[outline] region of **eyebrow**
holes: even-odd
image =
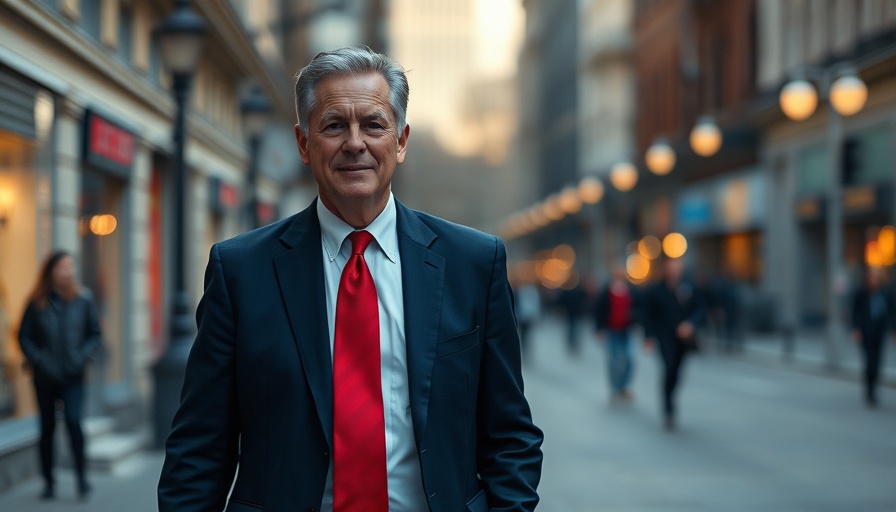
[[[377,108],[372,112],[361,117],[361,119],[365,121],[376,120],[389,120],[387,113],[383,109]]]
[[[385,110],[378,108],[367,114],[360,117],[362,121],[379,120],[388,120],[389,118]],[[337,111],[331,110],[323,113],[320,119],[323,122],[327,122],[335,120],[341,120],[346,119],[344,115]]]

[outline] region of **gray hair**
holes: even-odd
[[[409,93],[409,88],[404,68],[387,56],[377,53],[366,47],[348,47],[322,53],[315,56],[310,63],[297,74],[295,88],[296,113],[301,130],[307,135],[309,128],[309,116],[316,103],[316,87],[321,80],[331,76],[343,74],[361,74],[374,72],[381,74],[388,84],[390,95],[390,103],[399,132],[404,129],[406,122],[406,112]]]

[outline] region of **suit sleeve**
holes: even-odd
[[[501,241],[495,238],[496,246],[489,292],[478,400],[478,446],[477,459],[478,471],[486,493],[491,511],[532,511],[538,503],[536,488],[541,475],[543,433],[533,424],[529,406],[523,391],[520,345],[513,314],[512,294],[506,275],[506,253]]]
[[[205,291],[197,310],[198,333],[189,355],[181,397],[181,404],[175,416],[166,446],[166,454],[158,489],[159,512],[181,512],[222,511],[234,477],[237,461],[239,432],[235,388],[235,323],[232,305],[225,282],[222,262],[217,245],[212,248],[205,278]]]

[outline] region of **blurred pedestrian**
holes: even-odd
[[[574,356],[578,354],[580,349],[580,344],[579,340],[580,334],[580,323],[584,313],[588,310],[589,298],[585,285],[584,280],[576,278],[569,286],[562,289],[557,297],[557,302],[565,318],[566,328],[566,336],[567,352],[570,356]]]
[[[636,318],[636,310],[638,303],[636,291],[626,277],[626,268],[621,264],[615,264],[611,272],[611,278],[601,291],[595,305],[595,325],[599,341],[605,342],[607,351],[608,371],[611,390],[611,403],[627,402],[633,400],[630,384],[633,372],[633,363],[630,344],[631,330]]]
[[[101,347],[100,325],[96,306],[87,291],[80,288],[75,278],[74,260],[66,251],[58,251],[51,254],[43,265],[36,285],[30,296],[20,325],[19,341],[27,363],[32,370],[40,417],[40,463],[45,485],[41,499],[52,499],[55,495],[53,471],[54,459],[54,436],[57,402],[61,403],[68,432],[77,480],[77,493],[83,499],[90,493],[90,487],[86,475],[84,438],[81,423],[85,389],[85,376],[88,364]]]
[[[523,355],[524,361],[528,358],[531,351],[531,338],[530,340],[532,326],[538,321],[541,315],[541,299],[538,287],[532,280],[521,280],[518,285],[515,296],[515,309],[520,337],[521,351]]]
[[[672,431],[676,426],[675,394],[679,384],[682,367],[687,354],[698,350],[697,330],[705,320],[707,312],[705,299],[691,281],[684,276],[684,262],[680,259],[666,259],[663,264],[663,272],[662,279],[650,287],[645,296],[644,326],[647,339],[645,346],[649,350],[658,345],[663,367],[662,402],[665,428]]]
[[[883,273],[879,267],[868,267],[864,273],[863,285],[854,294],[852,302],[852,335],[854,342],[860,345],[864,358],[864,382],[865,400],[869,407],[876,407],[878,403],[876,390],[887,332],[894,327],[893,323],[896,316],[896,307],[893,296],[883,287]]]
[[[716,280],[713,287],[713,305],[717,328],[723,349],[727,352],[736,352],[742,350],[740,323],[741,294],[740,287],[735,278],[732,268],[726,267]]]

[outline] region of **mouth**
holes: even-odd
[[[339,171],[350,172],[354,172],[368,170],[372,170],[372,167],[368,165],[358,164],[348,165],[340,166],[336,168]]]

